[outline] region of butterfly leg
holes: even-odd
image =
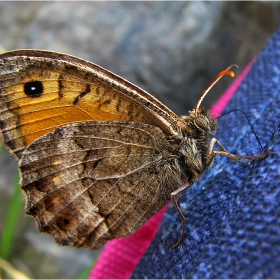
[[[235,155],[228,152],[219,141],[215,138],[213,138],[210,143],[210,153],[206,162],[206,167],[210,166],[214,159],[217,154],[223,155],[243,164],[247,164],[257,159],[265,157],[272,153],[270,152],[272,151],[266,151],[268,152],[255,156],[247,156]],[[221,150],[213,150],[215,144],[217,144]]]
[[[186,219],[181,210],[178,204],[180,197],[180,193],[190,187],[190,185],[188,184],[186,184],[184,185],[175,191],[171,193],[171,197],[172,201],[173,204],[179,214],[182,223],[181,224],[182,226],[181,235],[178,241],[178,242],[171,247],[174,249],[180,245],[183,239],[185,226],[185,221]],[[178,197],[179,195],[179,199]]]
[[[181,196],[183,194],[179,193],[176,198],[176,202],[179,206],[180,202]],[[173,207],[175,207],[174,204]]]

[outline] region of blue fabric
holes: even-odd
[[[280,140],[279,128],[280,120],[280,30],[278,30],[258,58],[255,64],[227,107],[226,111],[236,108],[240,108],[246,111],[265,150],[269,149],[274,152],[268,158],[255,161],[249,165],[244,165],[233,161],[225,157],[217,156],[212,166],[191,189],[184,192],[180,201],[180,206],[187,219],[183,243],[176,249],[171,249],[178,239],[181,231],[181,222],[177,212],[171,204],[166,214],[155,239],[134,272],[131,278],[280,278],[280,150],[279,146]],[[232,154],[256,155],[262,152],[243,114],[238,111],[219,119],[219,129],[216,137]]]

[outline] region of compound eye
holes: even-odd
[[[195,122],[196,122],[196,125],[201,129],[205,131],[209,131],[210,129],[208,120],[204,117],[198,117]]]

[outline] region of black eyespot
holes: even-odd
[[[32,97],[40,97],[43,93],[43,89],[44,91],[43,85],[41,81],[32,81],[24,84],[24,92],[25,92],[27,96]]]

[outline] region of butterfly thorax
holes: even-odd
[[[197,181],[206,168],[206,163],[208,156],[210,153],[210,135],[216,134],[217,126],[217,121],[209,110],[201,108],[195,115],[195,111],[191,111],[189,116],[180,117],[184,124],[182,127],[182,131],[183,137],[178,153],[180,160],[180,165],[186,180],[194,182]]]

